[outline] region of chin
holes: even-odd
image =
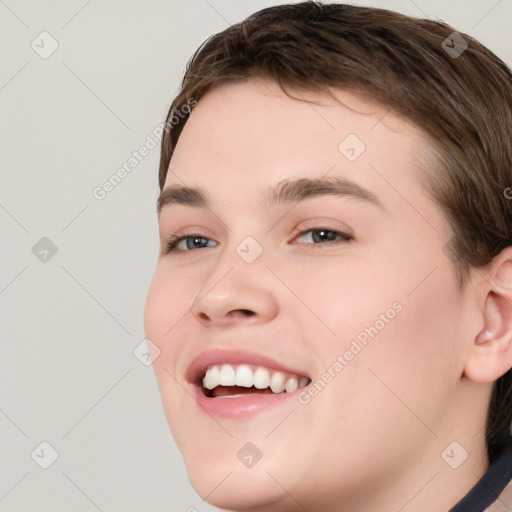
[[[297,499],[304,500],[298,494],[301,486],[296,486],[297,481],[308,481],[300,473],[300,460],[291,460],[281,451],[280,446],[271,440],[258,439],[253,444],[247,440],[255,438],[244,434],[231,437],[224,433],[223,437],[214,436],[213,440],[205,439],[206,436],[188,437],[176,440],[184,459],[187,473],[191,484],[197,493],[207,502],[223,510],[255,512],[284,512],[302,510],[284,489],[292,492]],[[258,458],[256,444],[261,451],[261,458]]]
[[[282,487],[266,472],[264,468],[238,469],[232,464],[219,466],[214,463],[210,465],[194,461],[186,464],[188,474],[191,484],[195,490],[205,501],[218,508],[235,512],[241,511],[252,512],[291,512],[297,510],[297,502],[294,508],[283,495],[286,494]]]

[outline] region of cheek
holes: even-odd
[[[176,379],[181,380],[181,378],[177,373],[177,367],[176,363],[183,345],[174,341],[187,334],[183,331],[187,323],[187,314],[190,315],[190,309],[188,305],[189,296],[183,291],[183,283],[176,281],[175,274],[164,270],[160,264],[156,269],[147,294],[144,311],[144,329],[153,362],[152,363],[160,393],[163,406],[170,429],[174,436],[179,438],[180,434],[176,430],[174,411],[181,408],[184,399],[183,388],[176,384]]]
[[[189,287],[188,292],[183,281],[176,272],[170,272],[166,270],[163,264],[159,263],[154,274],[147,294],[144,312],[144,323],[146,336],[151,339],[157,344],[165,348],[164,341],[172,339],[176,331],[180,331],[180,320],[185,319],[185,315],[190,314],[190,308],[191,292]]]
[[[321,363],[315,374],[320,377],[331,368],[336,377],[325,376],[325,380],[333,380],[315,401],[324,405],[322,409],[328,417],[322,419],[323,424],[346,424],[346,414],[365,423],[395,424],[399,420],[410,428],[425,429],[410,410],[425,417],[427,424],[438,422],[442,410],[448,407],[462,372],[462,358],[456,339],[461,335],[456,325],[463,321],[455,278],[450,268],[443,259],[436,260],[434,253],[417,250],[416,254],[410,247],[408,252],[396,249],[371,257],[351,260],[350,269],[339,262],[323,263],[312,273],[297,279],[297,292],[335,333],[329,333],[311,314],[302,318],[300,322],[320,326],[323,335],[309,338],[312,352],[316,352]],[[333,367],[340,355],[344,358],[341,366]],[[337,408],[330,407],[328,403],[337,403]],[[435,273],[428,275],[436,265]]]
[[[457,323],[461,320],[456,292],[452,287],[452,277],[446,269],[438,268],[438,274],[433,275],[412,293],[407,295],[414,286],[409,286],[406,293],[388,295],[388,302],[398,298],[402,309],[388,323],[382,324],[375,321],[380,311],[372,305],[371,310],[374,316],[367,316],[367,325],[359,333],[367,333],[366,345],[358,344],[363,348],[343,370],[344,379],[337,382],[337,392],[343,396],[354,417],[391,426],[404,439],[414,433],[430,435],[427,425],[434,429],[449,409],[462,374],[463,362],[457,336]],[[443,294],[437,293],[441,284],[444,289]],[[346,387],[348,383],[352,392],[347,394]],[[355,339],[351,332],[347,339]],[[372,325],[375,329],[368,329]]]
[[[383,327],[375,321],[381,311],[378,301],[372,302],[364,314],[357,310],[361,305],[347,303],[347,321],[338,323],[339,331],[333,343],[324,346],[321,355],[325,366],[317,376],[320,381],[318,394],[304,408],[304,432],[317,432],[315,436],[308,437],[310,453],[321,453],[325,465],[335,467],[340,464],[340,459],[348,461],[371,459],[375,467],[386,467],[391,453],[395,461],[406,461],[410,453],[426,443],[435,442],[436,437],[432,432],[442,435],[444,418],[449,414],[460,378],[460,354],[455,345],[454,330],[450,321],[457,321],[455,294],[447,288],[445,296],[436,296],[435,289],[440,282],[450,283],[449,276],[439,274],[437,281],[407,297],[403,293],[398,296],[403,309]],[[397,294],[383,295],[382,306],[393,302]],[[344,356],[343,370],[333,366],[339,356]],[[357,332],[368,334],[365,345],[357,339]],[[327,451],[322,443],[325,438],[333,439]],[[335,377],[323,376],[330,366]],[[377,325],[377,331],[364,329]],[[357,321],[350,314],[357,315]],[[348,352],[350,360],[344,355]]]
[[[153,362],[153,367],[165,406],[168,401],[174,401],[173,395],[177,388],[173,377],[182,378],[177,373],[176,362],[185,344],[175,342],[187,336],[185,329],[189,323],[191,292],[184,288],[184,283],[176,281],[176,273],[167,272],[162,266],[158,266],[154,275],[147,294],[144,311],[144,329]]]
[[[403,294],[399,281],[392,273],[382,270],[382,266],[374,265],[368,257],[347,254],[346,258],[323,258],[321,262],[311,260],[310,264],[300,263],[282,270],[280,277],[295,294],[283,294],[280,298],[281,303],[286,297],[287,304],[282,308],[287,314],[294,313],[297,324],[304,333],[302,337],[309,344],[312,351],[318,353],[323,364],[330,365],[337,355],[349,349],[352,340],[359,336],[362,340],[369,339],[368,329],[377,324],[377,332],[387,327],[380,318],[382,314],[389,323],[397,314],[393,306]]]

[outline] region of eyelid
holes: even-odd
[[[161,244],[166,246],[168,242],[171,238],[192,237],[200,237],[205,238],[212,239],[213,234],[211,230],[203,226],[197,225],[191,225],[175,230],[169,226],[161,228],[160,233]]]
[[[291,245],[301,245],[309,247],[314,249],[319,248],[324,248],[330,246],[337,246],[342,243],[347,243],[351,242],[355,239],[354,236],[347,232],[319,225],[315,227],[309,228],[302,230],[296,235],[292,239]],[[337,236],[341,236],[342,239],[321,241],[321,243],[300,243],[294,242],[296,239],[306,235],[307,233],[312,232],[320,232],[323,231],[327,231],[333,233]]]
[[[191,238],[201,238],[205,239],[209,241],[215,241],[211,238],[203,234],[199,233],[182,233],[179,231],[175,233],[171,233],[168,237],[164,238],[161,247],[161,251],[163,255],[173,252],[179,253],[183,253],[192,252],[191,250],[182,250],[176,249],[176,246],[184,240]],[[172,246],[172,249],[169,248]]]
[[[310,230],[325,230],[341,232],[355,239],[355,235],[352,229],[346,224],[337,218],[331,217],[312,217],[303,221],[298,224],[294,238],[305,231]]]
[[[300,230],[293,236],[291,245],[302,245],[313,248],[322,248],[326,246],[352,242],[355,238],[350,230],[342,231],[342,230],[319,224],[315,224]],[[187,250],[177,249],[177,245],[185,240],[195,238],[200,238],[217,243],[210,237],[200,233],[194,232],[189,233],[178,231],[165,238],[160,252],[164,255],[171,253],[188,253],[201,248]],[[343,238],[335,240],[326,240],[319,243],[298,243],[293,241],[310,232],[320,232],[325,231],[333,233],[337,236]]]
[[[354,241],[356,238],[352,229],[338,218],[329,216],[313,216],[303,219],[299,222],[293,232],[291,245],[303,245],[307,247],[316,246],[320,248],[330,245],[336,245]],[[203,238],[219,244],[211,235],[210,229],[197,225],[191,225],[177,230],[168,235],[164,235],[161,230],[161,235],[160,254],[165,255],[171,253],[185,253],[194,251],[200,248],[185,250],[176,249],[176,245],[189,238]],[[298,243],[293,241],[300,236],[304,236],[308,231],[323,231],[321,230],[333,232],[345,238],[340,240],[328,240],[317,243]],[[284,236],[288,229],[285,222],[278,231]],[[296,222],[291,219],[288,225]],[[172,243],[172,249],[169,249]],[[212,246],[201,247],[208,248]]]

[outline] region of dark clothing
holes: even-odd
[[[504,443],[498,456],[490,466],[486,472],[470,491],[453,507],[447,512],[489,512],[501,510],[508,510],[512,511],[512,502],[510,496],[506,499],[503,495],[503,492],[507,486],[507,494],[510,494],[510,487],[512,487],[512,438],[508,443]],[[495,506],[491,507],[494,502]]]

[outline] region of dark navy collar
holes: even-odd
[[[512,479],[512,437],[509,441],[503,444],[499,454],[486,472],[462,500],[447,512],[482,512],[496,501],[507,485]]]

